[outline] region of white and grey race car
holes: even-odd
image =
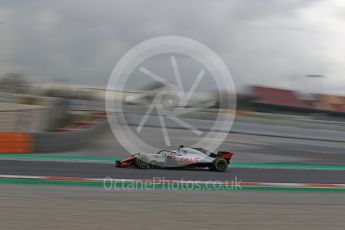
[[[161,150],[154,154],[147,154],[139,153],[133,154],[130,158],[120,161],[116,161],[114,166],[122,168],[130,168],[132,167],[141,169],[156,168],[209,168],[210,170],[223,172],[226,171],[230,163],[233,153],[225,151],[220,151],[216,154],[201,148],[185,148],[182,146],[176,150]]]

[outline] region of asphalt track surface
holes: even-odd
[[[125,230],[134,229],[151,230],[196,229],[200,230],[221,229],[250,229],[263,230],[272,229],[289,230],[293,229],[314,230],[340,230],[345,229],[344,213],[345,205],[344,195],[337,193],[277,192],[267,191],[263,192],[253,191],[215,191],[159,190],[107,191],[99,187],[75,187],[53,186],[31,185],[8,185],[2,184],[0,191],[0,217],[1,229],[31,230],[62,229],[118,229]]]
[[[168,180],[218,181],[230,181],[239,180],[243,182],[263,182],[286,183],[313,183],[336,184],[345,184],[345,171],[318,170],[300,169],[276,169],[242,168],[231,168],[226,172],[214,172],[206,170],[194,170],[196,169],[182,170],[148,169],[144,170],[131,168],[114,168],[111,164],[64,162],[47,162],[27,161],[5,160],[0,160],[0,174],[5,175],[49,176],[77,177],[92,178],[102,178],[109,177],[115,179],[152,179],[156,178]]]
[[[227,138],[220,144],[219,150],[228,150],[234,152],[234,162],[263,163],[277,163],[300,164],[331,165],[345,165],[345,144],[337,142],[304,140],[287,138],[272,137],[240,134],[229,134]],[[124,158],[129,156],[128,151],[121,146],[109,129],[106,129],[103,134],[98,136],[84,147],[84,148],[68,152],[52,153],[52,155],[68,156],[97,157],[117,157]],[[166,146],[162,137],[162,130],[158,128],[144,127],[140,137],[146,142],[160,149],[170,149],[175,148],[181,144],[189,146],[195,143],[200,137],[196,136],[185,130],[169,129],[168,131],[172,144],[170,147]],[[213,142],[218,140],[209,140]]]
[[[8,160],[2,159],[0,162],[0,174],[13,175],[52,176],[80,177],[99,178],[110,177],[116,179],[151,179],[155,177],[163,178],[168,180],[172,179],[181,180],[213,180],[228,181],[236,178],[244,182],[264,182],[287,183],[312,183],[345,184],[345,171],[297,169],[240,168],[232,168],[227,172],[223,173],[213,172],[202,170],[165,170],[151,169],[147,170],[129,169],[118,169],[109,164],[91,163],[79,163]],[[343,143],[323,142],[294,139],[278,138],[236,134],[230,134],[226,140],[221,145],[220,149],[230,150],[235,153],[233,162],[293,164],[303,164],[328,165],[341,166],[345,165],[345,147]],[[103,134],[97,137],[84,148],[72,152],[60,153],[43,154],[47,156],[51,155],[68,156],[93,157],[114,157],[127,158],[129,154],[114,137],[111,131],[108,128]],[[184,130],[168,129],[169,133],[176,146],[181,143],[187,146],[195,142],[196,138]],[[152,143],[159,148],[165,148],[164,143],[161,139],[161,129],[148,127],[144,128],[143,139],[148,143]],[[39,156],[42,154],[33,154]]]

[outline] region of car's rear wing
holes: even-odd
[[[226,159],[229,163],[232,158],[234,154],[230,152],[226,151],[220,151],[217,153],[217,157],[223,158]]]

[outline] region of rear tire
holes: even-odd
[[[220,158],[216,158],[213,162],[211,167],[209,168],[212,170],[222,172],[226,171],[228,167],[228,163],[226,159]]]

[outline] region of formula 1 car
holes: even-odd
[[[208,168],[213,171],[218,171],[222,172],[226,171],[230,163],[233,153],[230,152],[220,151],[216,154],[201,148],[184,148],[182,145],[178,150],[172,151],[166,150],[162,150],[154,154],[145,154],[139,153],[133,154],[130,158],[120,161],[116,161],[114,166],[121,168],[128,168],[132,167],[141,169],[156,168]]]

